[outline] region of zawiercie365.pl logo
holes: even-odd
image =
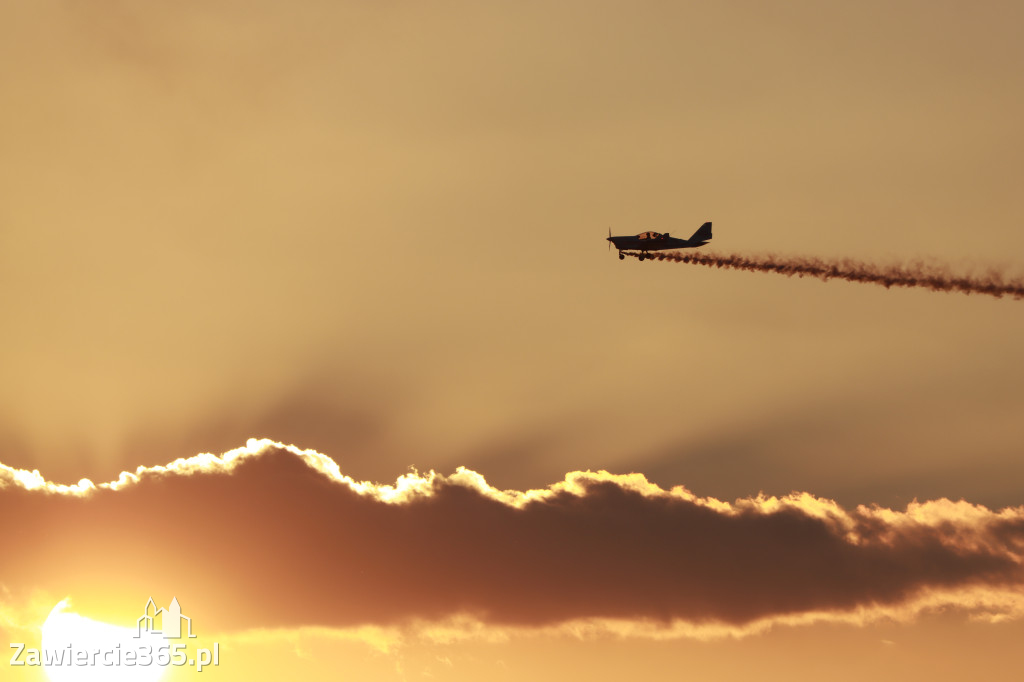
[[[62,602],[53,609],[42,629],[42,644],[39,649],[29,648],[23,643],[11,643],[12,655],[10,661],[12,667],[44,667],[53,680],[82,678],[70,674],[73,669],[88,668],[103,671],[103,680],[129,679],[140,682],[158,679],[166,666],[193,666],[198,673],[210,666],[220,666],[220,646],[216,641],[210,648],[197,648],[190,652],[187,647],[188,640],[195,638],[192,619],[184,614],[176,596],[166,608],[157,607],[151,596],[134,628],[124,628],[94,621],[66,610],[68,602]]]

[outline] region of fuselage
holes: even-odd
[[[707,243],[706,239],[695,241],[670,237],[666,235],[661,235],[651,238],[636,236],[614,236],[606,238],[619,250],[625,250],[644,251],[689,248],[701,246]]]

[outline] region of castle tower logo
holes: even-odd
[[[180,604],[175,596],[168,608],[158,608],[151,596],[145,605],[144,613],[137,621],[137,630],[134,638],[141,638],[144,632],[153,635],[159,635],[166,639],[180,639],[182,635],[182,623],[184,622],[187,626],[185,630],[188,638],[196,638],[192,631],[192,619],[182,614]]]

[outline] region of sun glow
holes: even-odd
[[[54,682],[115,682],[119,680],[130,680],[134,682],[155,682],[162,678],[165,668],[154,661],[142,666],[143,660],[134,655],[141,647],[152,646],[154,653],[160,641],[146,633],[138,639],[136,629],[117,626],[92,620],[67,610],[70,604],[65,599],[54,607],[42,627],[42,662],[48,678]]]

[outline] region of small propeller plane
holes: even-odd
[[[688,239],[673,238],[668,233],[644,232],[634,236],[612,236],[609,228],[609,235],[607,239],[610,243],[609,248],[613,245],[619,250],[619,260],[625,259],[625,255],[636,255],[640,261],[649,258],[648,251],[700,247],[712,239],[712,222],[706,222]],[[622,253],[625,251],[638,251],[639,253]]]

